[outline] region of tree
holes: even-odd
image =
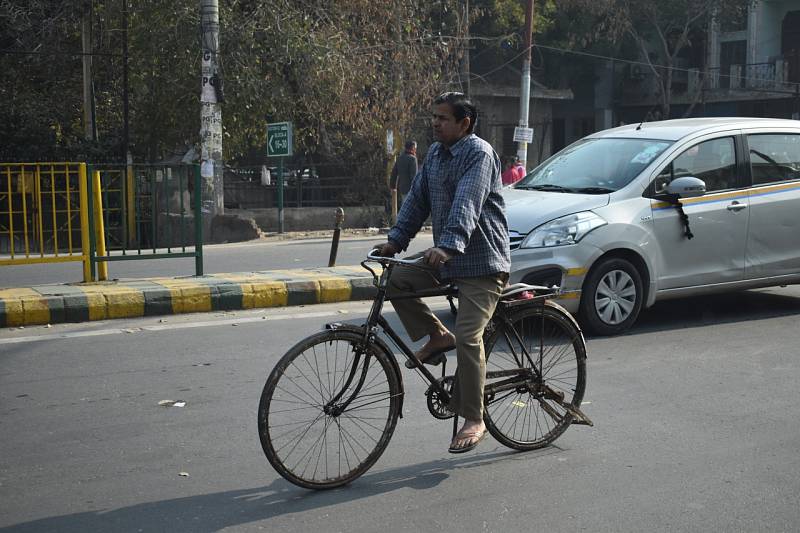
[[[661,117],[670,117],[676,59],[689,47],[701,45],[713,20],[721,21],[741,19],[754,0],[676,0],[668,2],[652,0],[568,0],[564,4],[566,8],[579,9],[594,20],[595,32],[589,35],[595,40],[604,40],[620,45],[629,38],[637,52],[632,58],[644,61],[655,79]],[[687,116],[699,98],[702,84],[698,84],[697,90],[689,97],[692,103],[686,112]]]
[[[382,144],[388,127],[400,138],[427,108],[432,97],[447,87],[448,76],[459,58],[456,0],[421,2],[410,0],[278,0],[271,2],[228,0],[220,2],[225,159],[233,161],[264,150],[266,121],[291,120],[296,126],[296,150],[315,159],[339,161],[357,169],[367,183],[379,184],[385,157]],[[0,87],[0,94],[8,104],[0,108],[0,132],[3,138],[0,154],[4,160],[80,159],[90,157],[96,161],[121,160],[121,1],[94,0],[92,48],[99,142],[87,144],[82,135],[80,16],[85,0],[4,0],[0,2],[0,64],[8,81]],[[199,6],[196,0],[177,0],[170,2],[132,2],[129,12],[131,147],[136,161],[154,162],[197,139],[199,128]]]

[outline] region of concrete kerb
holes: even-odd
[[[23,326],[186,313],[302,305],[371,299],[375,293],[372,276],[362,267],[341,267],[216,274],[200,277],[159,278],[79,284],[46,285],[23,288],[0,289],[0,327]]]

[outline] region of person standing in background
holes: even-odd
[[[503,186],[507,186],[511,185],[520,179],[517,171],[515,167],[515,157],[506,156],[504,159],[504,168],[501,177],[502,182]]]
[[[400,155],[395,163],[391,173],[390,184],[390,188],[397,191],[398,201],[398,209],[402,204],[403,200],[408,193],[412,182],[418,170],[418,164],[416,156],[417,143],[412,140],[405,143],[405,149],[404,153]]]
[[[519,157],[515,157],[515,162],[514,167],[517,173],[517,181],[525,177],[527,171],[525,167],[522,163]]]

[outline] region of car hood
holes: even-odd
[[[502,192],[505,203],[509,230],[522,234],[526,234],[540,225],[556,218],[574,213],[598,208],[609,204],[610,194],[591,195],[587,194],[576,194],[506,188]]]

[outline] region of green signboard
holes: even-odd
[[[289,122],[268,124],[267,129],[267,157],[281,157],[292,156],[293,146],[292,124]]]

